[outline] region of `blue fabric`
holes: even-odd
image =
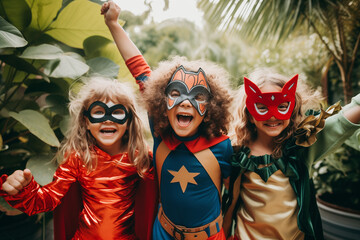
[[[162,167],[160,188],[161,200],[165,215],[175,224],[191,228],[205,225],[211,222],[219,216],[221,208],[221,203],[218,191],[207,172],[192,153],[188,150],[186,146],[182,143],[173,151],[166,158]],[[230,140],[227,139],[209,148],[217,159],[222,173],[222,178],[226,178],[230,176],[231,170],[230,159],[233,151]],[[174,177],[168,170],[178,172],[183,165],[189,173],[200,173],[193,178],[198,184],[188,183],[184,193],[182,190],[179,182],[170,183]],[[163,230],[157,219],[153,228],[154,239],[173,239],[167,238],[168,234]],[[153,152],[155,161],[157,148],[162,140],[160,137],[154,137],[154,147]],[[186,141],[194,140],[197,136],[186,138],[178,138],[179,140]]]

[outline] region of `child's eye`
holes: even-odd
[[[195,97],[195,100],[201,103],[207,102],[207,100],[208,100],[206,95],[199,93],[201,94],[197,94]]]
[[[105,114],[105,110],[101,108],[96,108],[92,109],[92,110],[90,115],[94,118],[100,118],[104,116]]]
[[[263,113],[268,111],[268,109],[266,105],[260,103],[256,103],[256,106],[259,112]]]
[[[176,90],[172,90],[169,94],[169,97],[174,98],[176,98],[180,96],[180,92]]]
[[[285,102],[283,103],[278,106],[278,110],[281,111],[286,111],[288,109],[289,103],[287,102]]]
[[[125,118],[126,114],[124,110],[122,109],[117,109],[113,111],[111,115],[115,118],[118,119],[122,120],[123,119]]]

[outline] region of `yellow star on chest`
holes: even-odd
[[[191,183],[197,185],[197,183],[194,178],[195,177],[201,173],[192,173],[187,170],[184,165],[178,170],[180,171],[176,171],[168,170],[170,174],[172,174],[174,177],[171,182],[172,183],[180,182],[179,183],[183,192],[184,193],[187,187],[188,183]]]

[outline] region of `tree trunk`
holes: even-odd
[[[342,82],[343,89],[344,99],[345,104],[349,103],[351,99],[352,95],[352,91],[351,82],[349,78],[347,77],[348,75],[345,71],[343,66],[340,61],[336,61],[336,63],[339,69]]]

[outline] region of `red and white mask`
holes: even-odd
[[[279,120],[286,120],[290,119],[290,118],[295,106],[295,94],[297,85],[298,75],[296,75],[285,84],[280,92],[268,92],[262,93],[258,86],[248,79],[249,78],[244,77],[244,81],[245,91],[247,95],[246,102],[246,106],[251,115],[258,121],[264,121],[269,119],[273,116]],[[286,110],[280,110],[279,105],[284,103],[288,103]],[[258,109],[257,104],[262,104],[266,106],[267,110],[262,109],[261,111]]]

